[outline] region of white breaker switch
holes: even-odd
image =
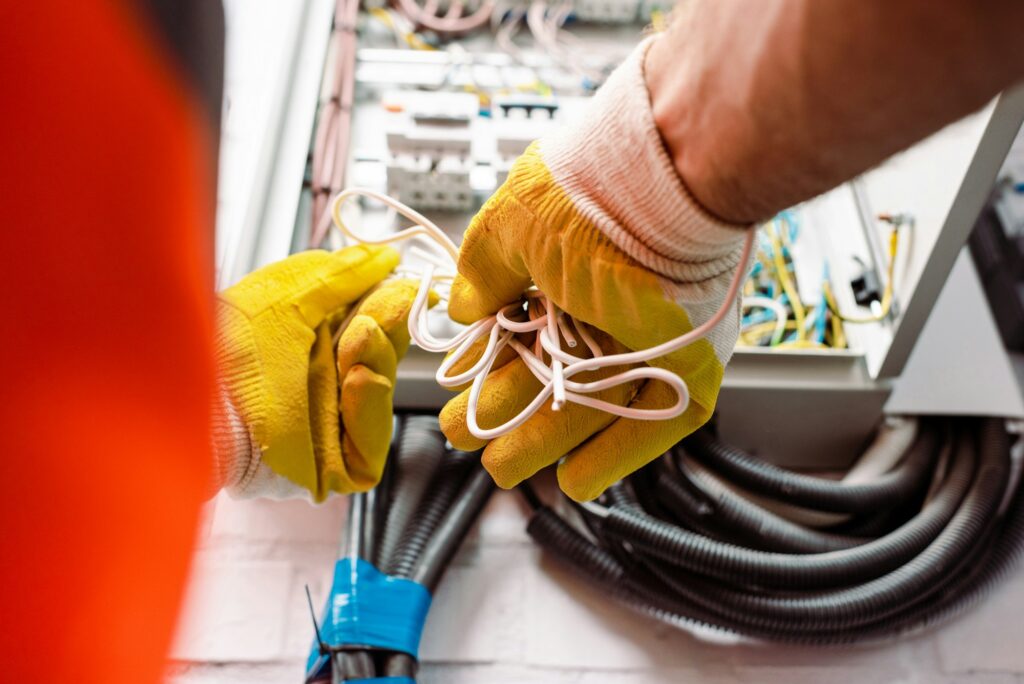
[[[386,132],[389,157],[387,163],[387,187],[388,193],[415,208],[459,211],[470,210],[473,205],[473,194],[470,182],[473,136],[479,112],[479,99],[472,94],[402,91],[386,95],[383,102],[386,115]]]
[[[527,148],[531,142],[545,135],[555,127],[559,106],[554,98],[543,96],[519,95],[495,97],[492,104],[493,122],[496,144],[495,168],[497,185],[501,185],[507,178],[509,170],[514,162]]]
[[[401,155],[390,159],[387,168],[387,193],[418,209],[431,210],[466,211],[472,208],[473,196],[470,184],[470,171],[473,165],[468,158],[456,155],[445,155],[435,159],[426,155]]]

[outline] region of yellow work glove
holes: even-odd
[[[334,252],[316,250],[297,254],[253,272],[219,295],[217,355],[221,391],[214,417],[214,447],[221,482],[233,496],[307,497],[320,502],[331,492],[344,493],[369,489],[380,480],[392,431],[392,397],[397,365],[409,346],[407,316],[417,288],[410,280],[384,280],[400,260],[397,253],[389,247],[357,246]]]
[[[562,310],[588,325],[606,354],[648,348],[683,334],[710,318],[721,306],[740,259],[747,227],[722,223],[702,209],[685,188],[665,150],[652,115],[642,68],[648,41],[641,45],[596,94],[585,120],[533,144],[514,165],[507,180],[472,221],[463,241],[449,308],[452,318],[468,324],[520,299],[525,289],[533,283]],[[555,412],[549,401],[521,427],[486,444],[482,461],[499,486],[511,487],[561,458],[557,472],[560,487],[574,500],[593,500],[609,485],[646,464],[707,421],[713,412],[722,378],[739,332],[739,303],[706,338],[650,363],[680,375],[688,385],[691,397],[686,413],[665,422],[623,418],[570,402]],[[488,377],[476,411],[481,429],[493,428],[516,416],[542,388],[518,356],[505,352]],[[673,406],[675,393],[662,382],[618,386],[593,396],[643,410]],[[456,448],[472,451],[485,443],[470,434],[466,422],[467,390],[446,405],[440,417],[443,432]],[[572,378],[584,382],[624,370],[620,366]],[[453,374],[476,360],[469,355]]]

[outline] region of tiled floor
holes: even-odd
[[[546,682],[556,684],[637,684],[653,682],[722,683],[726,682],[845,683],[921,683],[1024,684],[1024,566],[976,609],[940,631],[883,647],[824,649],[708,643],[627,612],[540,555],[523,531],[525,517],[515,496],[499,492],[460,553],[437,594],[423,640],[421,684]],[[254,684],[301,681],[303,665],[312,634],[303,588],[308,584],[318,604],[326,591],[344,515],[344,501],[339,498],[318,509],[301,502],[238,502],[219,497],[208,518],[184,625],[174,653],[171,680],[174,684]]]

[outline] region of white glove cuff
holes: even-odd
[[[656,125],[644,76],[644,57],[657,35],[642,42],[608,79],[594,97],[584,118],[539,142],[540,154],[553,176],[581,212],[621,250],[647,268],[677,283],[698,283],[736,269],[746,227],[721,221],[703,208],[686,187],[674,167]]]
[[[212,434],[215,481],[217,489],[223,487],[232,498],[245,499],[258,497],[282,500],[298,498],[312,501],[312,493],[274,472],[262,460],[262,452],[255,444],[248,429],[229,397],[227,389],[220,387],[212,420]]]
[[[221,386],[218,390],[212,420],[212,434],[215,482],[218,488],[224,487],[230,490],[238,488],[250,477],[251,466],[258,461],[259,455],[253,453],[252,441],[248,430],[231,401],[225,388]]]

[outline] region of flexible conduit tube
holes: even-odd
[[[869,446],[842,478],[844,484],[859,484],[872,482],[888,473],[904,456],[915,440],[918,430],[918,419],[913,417],[893,417],[886,420]],[[788,502],[754,494],[729,481],[720,479],[698,464],[697,467],[707,472],[707,477],[712,478],[736,494],[767,510],[791,522],[804,526],[822,528],[838,525],[849,519],[849,514],[824,512],[801,507]]]
[[[686,615],[664,608],[664,598],[650,582],[641,577],[634,567],[629,573],[614,555],[583,536],[551,509],[545,506],[535,508],[527,527],[528,534],[544,549],[613,595],[645,614],[650,614],[677,626],[699,626],[716,628],[713,618],[694,606],[686,606]],[[671,604],[679,604],[675,599],[671,599]]]
[[[794,586],[779,594],[763,586],[756,574],[737,573],[731,582],[701,569],[685,569],[651,553],[646,544],[631,538],[627,547],[618,542],[623,536],[613,532],[616,510],[636,515],[650,506],[644,487],[637,487],[637,502],[627,487],[620,486],[607,498],[612,507],[583,505],[597,543],[578,533],[551,511],[537,507],[527,531],[543,546],[635,610],[685,629],[716,629],[754,637],[817,643],[841,643],[884,638],[936,624],[962,611],[1009,570],[1024,545],[1024,494],[1018,488],[1001,519],[998,509],[1008,486],[1009,460],[1006,435],[1000,420],[987,420],[980,427],[974,422],[956,421],[956,447],[949,470],[936,497],[956,499],[955,512],[919,553],[898,567],[863,580],[850,579],[830,589]],[[958,497],[955,492],[966,482],[966,494]],[[794,560],[822,554],[793,555]],[[615,554],[631,550],[626,560]]]
[[[640,511],[614,506],[609,511],[602,525],[608,533],[639,547],[651,555],[681,567],[729,582],[749,582],[780,589],[822,588],[866,580],[900,566],[921,551],[946,525],[957,509],[970,484],[972,462],[965,455],[958,477],[950,477],[943,489],[917,516],[890,534],[856,547],[823,553],[799,555],[759,551],[717,541],[665,522]],[[963,447],[971,451],[970,444]]]
[[[424,497],[434,472],[441,460],[446,456],[445,441],[436,416],[408,415],[402,422],[392,466],[393,470],[387,511],[375,558],[379,567],[387,568],[397,549],[403,534]]]
[[[658,475],[658,496],[664,506],[700,520],[712,520],[718,527],[727,529],[754,548],[761,550],[795,553],[817,553],[854,547],[868,542],[870,538],[854,533],[836,533],[807,526],[821,522],[821,516],[828,516],[834,521],[842,523],[848,516],[790,508],[789,518],[777,513],[785,504],[773,506],[765,498],[741,494],[737,488],[720,479],[684,453],[677,451],[672,459],[664,459]],[[865,483],[884,474],[883,467],[888,468],[905,459],[918,458],[908,454],[908,448],[922,451],[932,448],[932,441],[917,432],[917,420],[909,418],[883,428],[874,442],[841,482],[847,483],[855,479]],[[918,478],[916,490],[921,493],[929,483],[928,479]],[[890,512],[883,511],[879,522],[888,521]],[[666,473],[666,465],[674,460],[675,469]],[[793,517],[809,521],[806,525],[794,522]],[[849,477],[854,471],[858,473],[855,478]]]
[[[944,622],[961,613],[979,600],[981,596],[1007,574],[1024,549],[1024,489],[1011,479],[1009,483],[1013,488],[1002,517],[991,520],[985,538],[977,541],[977,549],[948,571],[945,581],[936,586],[934,600],[920,603],[895,620],[889,621],[879,635],[915,631]],[[979,437],[980,448],[983,459],[991,456],[987,453],[1004,454],[1009,453],[1009,438],[1001,420],[989,419],[982,424]]]
[[[798,630],[809,633],[841,630],[863,625],[897,612],[908,604],[925,598],[946,569],[960,560],[976,543],[993,511],[993,497],[1001,493],[1006,470],[997,463],[983,463],[962,506],[947,526],[924,551],[899,568],[864,584],[833,591],[817,593],[810,597],[781,597],[753,595],[694,577],[672,583],[673,589],[695,603],[724,616],[733,622],[763,633]],[[954,475],[970,480],[973,468],[972,462],[964,472]],[[968,463],[967,458],[957,463]]]
[[[723,616],[732,623],[763,636],[772,636],[777,633],[809,636],[847,630],[886,618],[909,606],[925,600],[937,587],[950,568],[955,568],[985,535],[1005,483],[1008,463],[1005,453],[990,448],[982,450],[982,459],[964,504],[950,523],[925,551],[895,571],[865,584],[807,597],[780,597],[752,595],[708,582],[697,577],[673,578],[669,572],[656,573],[678,593],[697,604]]]
[[[433,593],[445,569],[467,533],[494,492],[495,484],[488,472],[481,467],[471,473],[456,500],[437,527],[434,534],[426,545],[411,576],[412,580],[421,584]]]
[[[932,499],[940,490],[947,478],[950,464],[954,461],[955,441],[948,433],[945,438],[929,480],[922,479],[921,488],[897,506],[860,516],[853,516],[831,528],[833,532],[851,536],[874,537],[883,535],[907,521],[928,501]]]
[[[854,547],[869,542],[867,538],[834,534],[796,524],[736,494],[731,489],[718,485],[714,479],[702,477],[702,473],[682,462],[677,462],[675,472],[669,472],[669,460],[664,460],[658,474],[658,496],[665,506],[686,511],[699,519],[707,517],[741,537],[753,547],[761,550],[791,553],[819,553]],[[689,483],[700,492],[701,497],[688,496],[683,481]]]
[[[701,463],[752,492],[821,511],[844,513],[866,513],[897,504],[915,487],[924,473],[928,471],[936,456],[934,452],[911,452],[897,468],[871,483],[849,484],[791,472],[764,462],[716,440],[704,429],[684,440],[683,447]]]
[[[393,555],[388,559],[387,574],[398,577],[410,577],[425,547],[446,513],[455,500],[470,468],[475,463],[479,463],[479,455],[467,452],[455,451],[445,455],[429,482],[427,492],[405,530]]]
[[[433,592],[448,564],[494,490],[493,480],[479,464],[479,453],[447,452],[437,430],[437,418],[411,418],[402,423],[392,469],[398,469],[399,462],[414,465],[400,473],[390,472],[388,486],[370,494],[354,494],[350,499],[350,528],[344,553],[358,555],[358,549],[378,549],[377,560],[384,564],[389,575],[413,580]],[[413,679],[417,669],[416,659],[407,653],[393,652],[375,659],[367,649],[353,648],[334,653],[330,676],[356,680],[381,676]],[[366,518],[368,498],[390,498],[391,510],[383,525],[369,524]],[[382,543],[367,544],[362,534],[368,532],[382,537],[387,535],[388,526],[398,530],[393,552],[387,553]],[[404,498],[419,500],[415,506]]]

